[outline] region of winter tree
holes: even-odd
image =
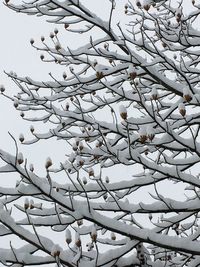
[[[6,236],[10,241],[10,249],[5,249],[1,242],[0,257],[1,263],[6,266],[48,265],[90,267],[100,266],[105,267],[158,266],[194,267],[200,265],[200,228],[199,224],[200,198],[199,162],[200,158],[199,132],[200,128],[200,64],[200,33],[199,28],[200,5],[195,1],[172,1],[108,0],[96,1],[105,9],[98,14],[94,13],[88,1],[70,0],[37,0],[15,4],[7,0],[6,5],[14,11],[30,15],[45,16],[55,29],[48,35],[42,36],[40,42],[30,39],[30,44],[41,53],[41,60],[63,66],[63,74],[61,78],[51,73],[48,81],[37,81],[30,77],[21,77],[12,72],[6,74],[15,82],[17,94],[10,96],[4,86],[0,88],[3,96],[11,99],[15,108],[27,123],[31,122],[30,131],[32,138],[26,139],[23,133],[18,137],[12,136],[16,145],[16,150],[12,155],[0,149],[1,165],[1,176],[14,173],[16,178],[16,187],[0,187],[0,236]],[[33,146],[34,143],[56,138],[66,149],[63,162],[56,162],[47,154],[47,159],[43,166],[44,176],[34,169],[36,163],[32,164],[20,151],[24,143]],[[84,40],[78,49],[67,45],[68,36]],[[12,245],[13,236],[17,236],[24,242],[22,247],[17,248]],[[36,123],[46,123],[46,132],[41,133],[35,126]],[[53,237],[61,234],[62,244]],[[62,176],[62,182],[58,182],[57,175]]]

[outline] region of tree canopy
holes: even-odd
[[[16,152],[12,155],[0,149],[0,155],[2,162],[0,169],[1,174],[16,173],[16,187],[0,187],[0,236],[6,236],[11,240],[15,234],[26,243],[21,248],[14,248],[11,241],[10,249],[0,248],[0,260],[3,265],[21,266],[36,265],[46,265],[90,267],[95,266],[109,267],[150,266],[154,267],[181,266],[195,267],[200,265],[199,221],[200,199],[199,161],[200,157],[199,131],[200,127],[200,74],[200,32],[198,27],[200,10],[200,5],[195,0],[189,1],[118,1],[110,0],[100,1],[105,11],[94,13],[88,1],[70,0],[37,0],[15,4],[7,0],[5,4],[16,12],[45,17],[51,23],[57,26],[48,36],[42,36],[40,42],[31,39],[30,44],[41,53],[40,58],[45,63],[54,63],[63,67],[62,79],[51,73],[48,81],[38,81],[26,76],[22,77],[13,72],[5,73],[17,85],[18,93],[10,97],[3,86],[0,88],[2,95],[11,99],[14,106],[24,120],[32,123],[30,129],[33,139],[27,140],[22,133],[17,141],[15,136]],[[66,147],[65,161],[56,163],[48,155],[44,167],[46,175],[42,176],[19,150],[23,144],[33,145],[34,143],[55,138]],[[74,47],[68,47],[64,38],[77,38],[83,42]],[[39,133],[33,124],[46,122],[46,132]],[[56,232],[63,240],[63,246],[51,236],[51,232]],[[62,182],[58,182],[57,175],[62,176]]]

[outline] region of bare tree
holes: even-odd
[[[59,26],[47,37],[41,37],[41,43],[37,45],[34,39],[30,40],[31,45],[42,53],[41,60],[45,62],[54,62],[66,69],[61,80],[50,72],[50,81],[36,81],[28,77],[20,77],[13,73],[6,73],[16,84],[20,91],[15,97],[8,96],[3,85],[1,91],[3,95],[10,98],[23,119],[33,122],[49,122],[50,127],[45,134],[40,134],[31,126],[32,140],[26,140],[22,134],[19,139],[22,144],[31,144],[38,141],[55,137],[64,142],[72,149],[66,156],[66,160],[56,169],[50,157],[45,163],[46,177],[41,177],[28,162],[19,151],[16,139],[16,156],[0,150],[0,156],[4,164],[0,169],[1,173],[17,173],[21,178],[15,188],[0,187],[1,204],[0,217],[0,236],[7,235],[12,241],[12,236],[16,235],[25,241],[25,245],[17,249],[11,245],[9,250],[1,248],[0,259],[3,265],[21,266],[50,264],[55,262],[57,266],[116,266],[120,267],[137,266],[188,266],[192,267],[200,265],[199,221],[200,199],[199,161],[200,157],[199,132],[200,127],[199,62],[200,33],[198,29],[198,22],[200,7],[194,0],[190,3],[181,1],[121,1],[107,0],[109,15],[105,21],[96,15],[79,0],[36,0],[16,6],[7,0],[6,5],[15,11],[32,15],[47,16],[49,21]],[[65,47],[62,30],[58,27],[64,26],[65,31],[83,35],[87,43],[77,49]],[[57,245],[51,234],[41,234],[40,228],[50,231],[62,232],[66,242],[65,247]],[[181,196],[177,198],[171,192],[175,188],[180,188]],[[56,175],[63,174],[63,184],[56,183]],[[124,176],[116,178],[119,168],[124,170]],[[24,217],[19,219],[13,211],[17,209]],[[145,193],[149,191],[151,200],[145,199]],[[125,6],[121,11],[120,2]],[[24,199],[24,205],[18,204]],[[30,111],[35,111],[33,118]],[[144,196],[139,199],[139,194]]]

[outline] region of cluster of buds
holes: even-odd
[[[155,136],[155,132],[153,127],[150,125],[147,127],[147,136],[150,141],[152,141],[153,140]]]
[[[104,76],[103,72],[101,71],[97,71],[96,74],[97,79],[99,80],[103,78]]]
[[[65,236],[66,243],[69,245],[72,241],[72,238],[71,233],[69,229],[66,229]]]

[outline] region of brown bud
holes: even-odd
[[[97,79],[99,80],[103,78],[104,77],[103,72],[99,71],[101,72],[97,71],[96,74]]]
[[[131,80],[133,80],[137,77],[137,73],[135,72],[131,72],[129,75]]]
[[[111,232],[111,238],[112,240],[116,240],[116,236],[114,232]]]
[[[94,176],[94,170],[91,168],[88,173],[90,177],[91,176]]]
[[[83,225],[83,220],[81,219],[77,221],[77,225],[79,226]]]
[[[124,112],[120,113],[121,118],[125,120],[127,119],[127,112]]]
[[[143,7],[147,12],[150,8],[150,5],[148,4],[144,5]]]
[[[183,103],[180,103],[178,107],[179,109],[179,113],[184,117],[186,115],[186,111],[185,107]]]
[[[65,24],[64,27],[66,30],[69,26],[69,24]]]
[[[78,241],[77,239],[75,243],[77,247],[81,247],[81,240],[79,238]]]
[[[140,135],[140,139],[139,139],[142,144],[144,144],[145,143],[147,139],[147,135]]]
[[[45,164],[45,168],[47,169],[51,166],[52,166],[53,163],[52,162],[51,158],[48,157]]]
[[[193,99],[192,98],[189,94],[185,94],[187,95],[183,95],[183,97],[185,100],[185,101],[189,102]]]

